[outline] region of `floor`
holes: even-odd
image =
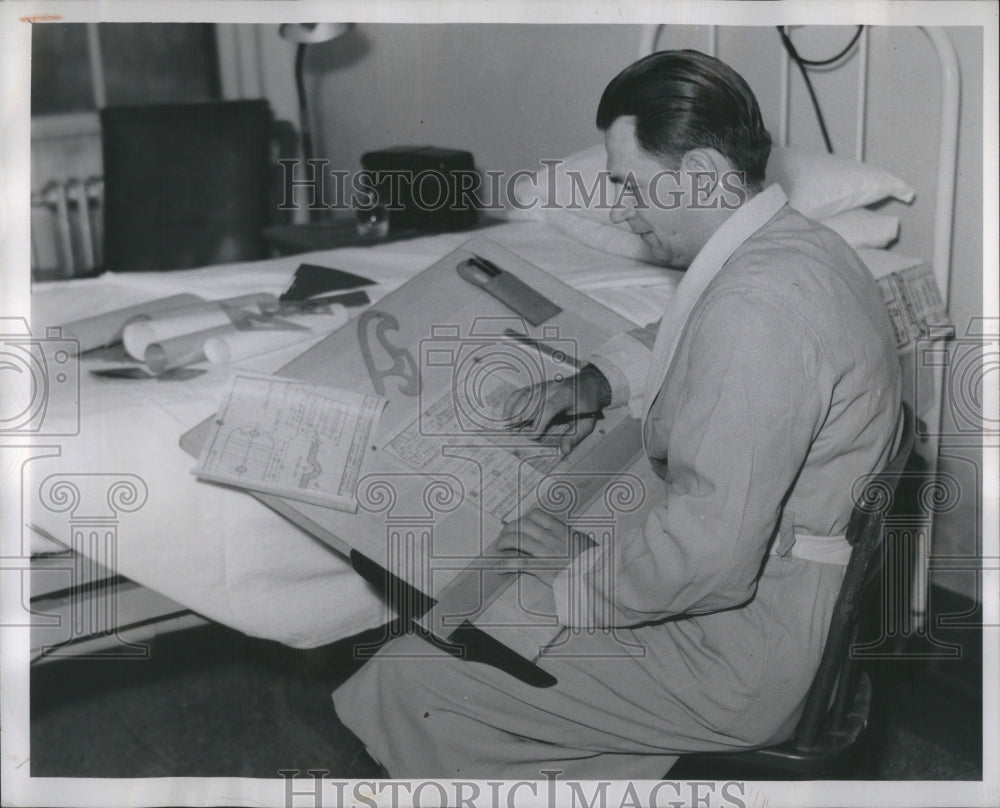
[[[104,777],[215,776],[277,778],[279,769],[324,769],[333,777],[362,778],[379,776],[375,765],[363,752],[358,740],[337,721],[329,693],[355,669],[350,640],[308,652],[270,642],[252,639],[218,626],[208,626],[158,638],[148,660],[65,660],[36,667],[31,676],[31,776]],[[982,778],[981,642],[978,631],[950,629],[934,638],[961,645],[961,659],[917,659],[910,657],[879,662],[874,671],[883,714],[870,780],[978,780]],[[936,650],[927,643],[911,642],[910,647]]]

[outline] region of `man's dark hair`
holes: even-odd
[[[727,158],[735,170],[743,172],[746,186],[757,191],[762,185],[771,145],[771,138],[764,125],[756,98],[745,80],[724,62],[694,50],[655,52],[630,65],[611,81],[603,93],[597,112],[596,127],[605,132],[619,116],[634,116],[637,142],[645,151],[675,163],[688,151],[697,148],[713,148]]]

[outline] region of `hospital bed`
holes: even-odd
[[[89,372],[121,363],[114,351],[100,350],[83,355],[78,368],[80,406],[52,404],[46,424],[63,426],[57,449],[36,448],[26,465],[22,493],[24,540],[32,555],[33,655],[42,660],[80,653],[143,654],[149,636],[210,621],[297,647],[313,647],[347,637],[393,618],[379,594],[355,573],[346,559],[244,492],[198,481],[191,473],[194,460],[179,447],[179,436],[215,412],[235,367],[202,365],[200,376],[170,380],[102,379]],[[914,200],[934,207],[934,255],[906,257],[884,248],[893,242],[899,222],[867,207],[891,198],[909,201],[914,195],[906,181],[859,160],[787,149],[787,104],[783,100],[769,178],[781,180],[794,206],[842,233],[878,278],[929,263],[943,293],[948,293],[954,196],[959,82],[956,55],[944,30],[925,29],[941,66],[942,102],[939,120],[929,124],[940,135],[936,198]],[[468,233],[446,233],[405,241],[164,273],[115,273],[89,279],[36,284],[32,291],[33,330],[183,291],[214,300],[251,292],[282,293],[301,262],[344,269],[377,282],[367,290],[375,302],[469,239]],[[482,234],[639,325],[656,320],[679,281],[679,273],[647,264],[639,239],[607,222],[606,211],[535,210],[510,212],[509,221]],[[603,147],[595,146],[568,156],[555,182],[563,190],[569,168],[591,175],[604,168]],[[239,363],[238,368],[273,373],[310,345],[301,344]],[[855,158],[864,152],[866,60],[861,57],[858,78],[860,120]],[[941,416],[934,396],[918,404],[918,416],[931,425]],[[643,37],[642,52],[655,48],[660,31],[649,27]],[[787,100],[790,64],[781,63],[781,97]],[[937,452],[930,429],[923,451],[932,459]],[[705,50],[717,47],[714,32]],[[535,186],[548,188],[545,176]]]

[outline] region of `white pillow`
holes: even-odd
[[[892,197],[908,203],[914,198],[914,191],[906,182],[888,172],[870,165],[826,154],[774,147],[768,162],[766,182],[779,182],[787,194],[791,205],[809,218],[821,220]],[[599,205],[600,194],[596,194],[590,205],[585,205],[587,193],[595,188],[599,179],[606,190],[605,202],[615,200],[615,189],[607,179],[605,148],[599,144],[570,155],[556,165],[553,179],[550,166],[545,166],[533,177],[521,176],[514,186],[516,201],[529,210],[511,210],[511,218],[545,220],[545,206],[569,207],[576,214],[608,223],[608,210]]]
[[[766,171],[766,181],[779,183],[785,191],[792,207],[810,218],[822,220],[848,210],[866,206],[890,197],[909,203],[913,200],[915,193],[907,183],[888,172],[863,163],[822,153],[805,152],[790,148],[773,147]]]
[[[898,237],[900,223],[897,217],[860,208],[842,212],[821,221],[821,223],[837,233],[853,248],[885,248]]]
[[[818,219],[839,234],[854,248],[884,248],[898,236],[899,222],[896,217],[857,208],[891,197],[910,202],[915,193],[904,181],[883,170],[847,159],[774,146],[768,165],[766,183],[779,182],[788,196],[791,206],[810,218]],[[613,204],[619,191],[610,181],[606,168],[606,152],[602,143],[568,155],[556,165],[547,165],[535,174],[519,177],[507,206],[507,219],[543,221],[596,249],[648,260],[648,246],[624,223],[613,224],[609,217],[609,206]]]
[[[616,189],[611,183],[606,168],[606,151],[602,143],[572,154],[558,162],[555,166],[547,165],[533,175],[521,175],[514,185],[512,199],[508,199],[507,209],[508,219],[546,221],[557,210],[565,211],[611,226],[608,206],[615,202]],[[595,186],[598,190],[589,205],[585,204],[587,195]],[[604,205],[601,204],[600,188],[604,189]],[[628,231],[627,225],[618,225]]]
[[[546,165],[534,175],[519,177],[513,188],[514,200],[508,200],[507,215],[508,220],[541,221],[584,245],[606,253],[652,262],[653,257],[648,245],[623,222],[613,223],[610,218],[610,210],[620,190],[611,183],[606,168],[606,151],[602,143],[568,156],[554,166]]]

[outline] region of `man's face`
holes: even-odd
[[[656,261],[675,268],[687,268],[700,248],[689,229],[688,195],[683,192],[684,173],[667,166],[657,157],[642,149],[636,140],[634,116],[624,116],[616,119],[605,132],[608,171],[616,188],[615,194],[617,203],[609,215],[614,223],[626,222],[648,245]]]

